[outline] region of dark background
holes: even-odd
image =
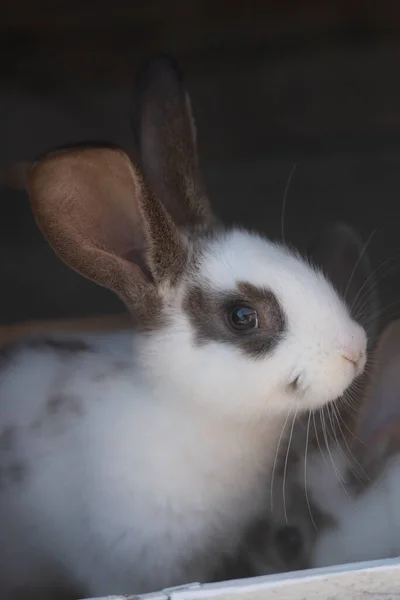
[[[0,23],[0,169],[8,168],[15,161],[26,161],[55,146],[85,140],[108,140],[130,148],[133,142],[129,126],[132,81],[138,67],[154,52],[165,51],[176,55],[186,75],[198,127],[200,154],[208,190],[219,214],[230,221],[239,221],[280,237],[283,193],[293,164],[297,164],[288,194],[284,223],[286,238],[301,246],[327,221],[346,220],[356,227],[365,240],[376,230],[369,248],[377,275],[386,316],[396,314],[395,298],[400,296],[400,237],[399,233],[400,165],[400,5],[399,1],[314,0],[240,1],[228,0],[102,1],[71,0],[18,2],[10,0]],[[44,242],[33,221],[25,193],[4,186],[0,187],[0,324],[36,318],[103,314],[121,310],[118,299],[65,268]]]

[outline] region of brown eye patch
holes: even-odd
[[[203,344],[211,341],[231,344],[237,347],[245,354],[253,358],[263,358],[274,349],[284,333],[286,328],[286,319],[282,307],[274,294],[270,290],[258,287],[246,282],[239,282],[235,290],[228,292],[214,292],[205,290],[198,285],[193,285],[188,289],[183,302],[183,309],[188,316],[195,332],[195,336],[197,344]]]

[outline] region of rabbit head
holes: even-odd
[[[337,252],[327,260],[323,235],[312,249],[312,263],[285,247],[241,228],[222,226],[213,214],[200,174],[194,126],[189,99],[177,69],[169,59],[162,57],[151,62],[140,77],[139,130],[142,169],[119,148],[107,146],[82,146],[53,152],[34,164],[29,175],[28,190],[38,223],[53,248],[67,264],[85,276],[117,293],[129,308],[143,333],[137,360],[157,385],[170,390],[176,399],[183,398],[185,403],[200,401],[203,407],[221,414],[258,421],[261,417],[318,407],[340,395],[364,370],[368,338],[364,329],[352,316],[349,306],[341,295],[359,258],[360,241],[350,228],[338,225],[329,231],[330,241],[334,236]],[[353,292],[351,284],[347,301]]]

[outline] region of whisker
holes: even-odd
[[[325,440],[326,446],[330,459],[333,469],[340,484],[342,486],[345,493],[349,499],[350,501],[350,496],[349,496],[345,486],[344,481],[342,476],[338,470],[334,461],[329,444],[328,438],[326,430],[326,426],[324,413],[322,408],[321,419],[322,417],[323,432]]]
[[[339,413],[337,408],[333,403],[332,407],[333,409],[333,413],[335,417],[340,431],[344,442],[349,452],[350,456],[353,461],[353,466],[351,459],[349,462],[357,476],[363,479],[369,480],[369,478],[365,472],[362,466],[356,458],[349,445],[341,427],[340,422],[338,418]],[[359,469],[360,473],[353,467],[355,466]]]
[[[368,246],[376,232],[376,228],[370,235],[363,247],[360,253],[351,273],[348,280],[344,293],[344,297],[346,300],[347,296],[347,293],[352,281],[357,268],[359,266],[360,262],[366,251]]]
[[[354,300],[352,305],[351,312],[360,310],[360,306],[357,307],[357,302],[358,300],[362,301],[364,296],[368,299],[369,295],[376,290],[378,286],[377,284],[380,283],[393,272],[399,269],[399,264],[395,264],[382,273],[379,274],[379,277],[374,277],[377,273],[381,270],[391,262],[400,258],[400,255],[393,257],[386,260],[373,270],[369,275],[359,290]],[[374,276],[373,283],[371,288],[365,288],[366,286]],[[365,294],[361,293],[366,289]]]
[[[287,199],[289,189],[293,175],[297,165],[297,163],[294,163],[287,180],[284,192],[282,204],[281,219],[281,226],[282,240],[284,244],[285,242],[284,227],[284,217]]]
[[[368,314],[371,309],[370,300],[377,296],[377,291],[379,288],[379,284],[381,284],[385,278],[389,277],[390,275],[399,270],[399,265],[395,265],[384,272],[378,277],[374,281],[371,287],[366,289],[365,294],[360,295],[358,304],[354,303],[354,307],[352,310],[356,318],[365,318]]]
[[[369,322],[376,319],[380,316],[381,316],[390,308],[399,304],[400,303],[400,299],[398,299],[381,308],[371,315],[369,317]],[[368,324],[368,321],[366,321],[366,324]]]
[[[342,416],[338,407],[335,407],[337,412],[336,413],[337,417],[342,423],[344,427],[345,427],[349,434],[353,436],[356,441],[360,441],[360,439],[356,435],[348,426]]]
[[[316,531],[318,529],[312,514],[311,505],[309,500],[307,482],[307,465],[308,451],[309,437],[309,433],[311,418],[311,411],[308,418],[307,429],[305,449],[304,473],[304,482],[305,486],[304,487],[307,506],[311,521]]]
[[[317,444],[321,455],[328,468],[330,468],[330,465],[326,457],[325,453],[322,449],[322,447],[319,440],[318,429],[316,423],[315,416],[315,412],[312,413],[313,418],[314,428],[315,431]],[[319,413],[321,426],[322,424],[321,418],[320,414]],[[318,412],[320,413],[320,408]]]
[[[360,296],[360,295],[365,288],[369,281],[375,276],[377,272],[392,261],[400,257],[400,255],[396,255],[387,259],[377,267],[371,271],[371,272],[366,279],[358,291],[354,300],[353,301],[351,308],[351,312],[353,312],[355,306],[357,301]]]
[[[357,476],[362,478],[362,472],[360,475],[359,469],[363,471],[361,466],[356,459],[347,443],[339,422],[337,418],[334,405],[332,405],[332,412],[328,414],[330,415],[332,429],[335,437],[336,445],[341,454],[347,463]],[[336,428],[333,423],[333,417],[336,417],[336,422],[338,427],[341,434],[341,440],[339,441],[337,433]],[[344,444],[345,444],[350,456],[348,456],[344,449],[342,445],[342,440]]]
[[[290,433],[288,445],[286,453],[284,468],[283,479],[283,504],[285,520],[286,524],[288,523],[287,513],[286,498],[285,488],[286,484],[286,478],[288,461],[290,449],[291,444],[293,435],[293,431],[296,420],[297,414],[300,406],[298,403],[295,413],[293,417]]]
[[[279,437],[276,451],[271,475],[271,479],[270,500],[271,512],[273,512],[273,491],[275,475],[279,452],[283,436],[284,435],[291,410],[289,407],[287,414],[281,433]]]

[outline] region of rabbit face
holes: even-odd
[[[307,257],[322,268],[332,283],[317,268],[288,249],[249,232],[224,228],[217,222],[206,194],[199,167],[194,125],[188,96],[176,67],[163,57],[149,65],[140,81],[139,134],[142,172],[120,148],[105,146],[72,148],[50,154],[33,166],[28,178],[28,190],[35,215],[45,235],[58,254],[73,268],[119,295],[131,311],[138,327],[147,331],[137,358],[155,385],[187,404],[197,400],[224,414],[241,415],[248,419],[316,408],[339,396],[364,369],[367,343],[366,333],[351,317],[339,294],[359,290],[356,268],[364,263],[361,243],[349,228],[337,226],[315,241]]]
[[[215,409],[256,418],[263,415],[315,408],[339,396],[363,370],[365,365],[367,338],[364,329],[352,319],[346,306],[322,273],[285,248],[251,233],[235,229],[211,234],[190,243],[188,263],[177,285],[165,287],[162,293],[161,328],[152,332],[143,346],[144,360],[161,379],[174,380],[179,388],[183,387],[185,402],[192,398],[208,403],[212,401]]]

